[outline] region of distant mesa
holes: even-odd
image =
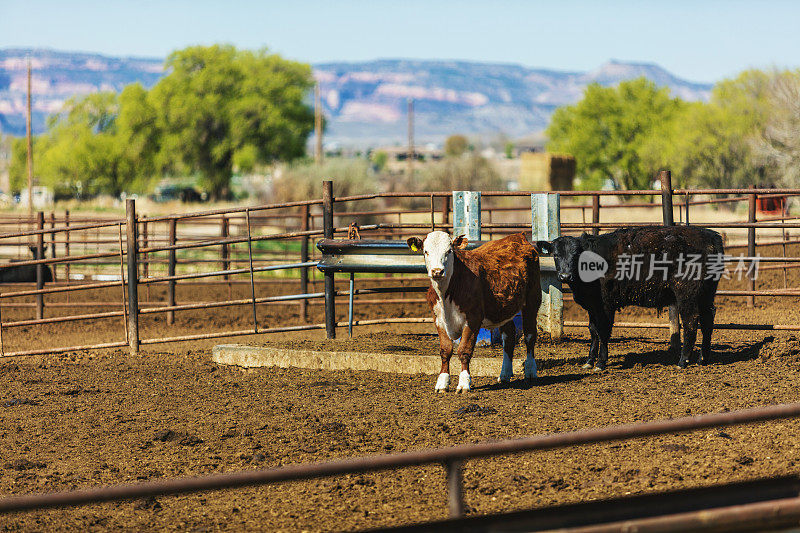
[[[708,100],[712,85],[684,81],[655,64],[612,60],[587,73],[538,69],[510,64],[431,60],[382,59],[365,62],[339,62],[314,65],[314,75],[320,84],[323,104],[328,121],[326,141],[357,145],[390,144],[403,141],[406,136],[406,103],[409,98],[415,99],[415,134],[419,142],[439,142],[454,132],[491,137],[503,134],[513,139],[545,129],[554,108],[578,101],[588,83],[596,82],[606,86],[642,76],[671,89],[673,94],[687,100]],[[0,49],[0,129],[4,133],[19,136],[25,133],[26,56],[30,56],[33,68],[33,106],[34,132],[44,131],[47,115],[58,111],[69,97],[104,90],[120,91],[126,84],[137,82],[151,88],[163,75],[163,59],[154,58],[117,57],[95,54],[36,49]]]

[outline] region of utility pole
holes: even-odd
[[[322,140],[322,112],[320,90],[319,82],[317,82],[315,86],[315,132],[316,138],[315,159],[316,165],[321,165],[323,161]]]
[[[26,128],[27,150],[28,189],[28,197],[29,215],[33,217],[33,195],[32,191],[33,185],[33,169],[32,146],[31,97],[31,64],[30,57],[27,58],[27,105]]]
[[[414,162],[415,155],[414,140],[414,127],[413,123],[414,117],[414,101],[410,97],[408,100],[408,144],[407,167],[408,180],[413,180]]]

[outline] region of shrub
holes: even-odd
[[[324,161],[323,165],[317,165],[311,162],[296,163],[280,168],[276,171],[272,181],[271,193],[266,200],[271,203],[278,203],[322,198],[322,181],[333,180],[333,193],[335,197],[348,196],[378,192],[377,181],[368,161],[361,159],[352,159],[332,158]],[[374,200],[369,201],[347,202],[336,205],[336,211],[359,211],[379,208],[380,204]],[[374,217],[359,217],[358,222],[362,224],[371,222]]]
[[[419,178],[419,183],[422,190],[427,191],[472,190],[478,191],[497,190],[502,189],[504,184],[502,178],[491,162],[477,154],[471,154],[467,157],[461,157],[447,158],[443,161],[431,164],[422,169]]]

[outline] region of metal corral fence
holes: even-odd
[[[15,246],[17,259],[23,257],[20,249],[32,244],[39,258],[1,264],[2,268],[35,266],[37,281],[17,290],[6,286],[0,295],[0,356],[9,357],[127,346],[135,353],[141,345],[291,331],[322,329],[343,325],[331,308],[324,323],[311,323],[309,306],[321,306],[325,297],[356,297],[355,305],[420,304],[421,297],[392,297],[391,293],[418,293],[424,290],[424,276],[369,276],[365,287],[352,292],[338,289],[326,275],[325,291],[318,285],[323,281],[315,269],[319,256],[310,240],[347,235],[349,221],[360,221],[360,235],[370,238],[398,238],[435,229],[451,230],[452,192],[387,192],[334,198],[330,182],[326,182],[324,198],[296,202],[210,210],[148,218],[137,214],[134,199],[126,200],[126,218],[94,219],[38,214],[35,219],[0,216],[0,252]],[[745,296],[751,306],[756,296],[800,297],[800,288],[788,288],[786,270],[800,266],[800,258],[788,256],[786,247],[800,242],[786,232],[800,230],[800,222],[783,210],[779,215],[757,220],[759,200],[800,196],[800,189],[672,189],[669,171],[661,174],[661,190],[617,191],[557,191],[563,197],[562,213],[581,213],[581,222],[561,221],[560,231],[565,234],[643,224],[674,223],[676,209],[679,223],[690,223],[747,235],[738,245],[731,234],[727,250],[746,246],[748,258],[756,255],[757,246],[782,246],[782,257],[769,258],[779,264],[763,266],[760,270],[783,269],[784,287],[757,290],[751,278],[746,290],[719,290],[720,297]],[[164,314],[167,326],[174,324],[177,312],[249,307],[251,316],[247,328],[168,336],[143,336],[139,327],[140,318]],[[28,346],[24,349],[6,350],[8,332],[14,328],[109,319],[119,321],[108,328],[108,338],[98,343],[66,346]],[[491,238],[530,229],[530,204],[512,205],[515,200],[530,198],[531,191],[483,191],[480,229]],[[747,220],[697,221],[690,208],[698,205],[747,203]],[[602,222],[603,211],[662,208],[662,221]],[[258,321],[258,308],[292,305],[299,311],[297,323],[266,326]],[[213,299],[184,298],[178,304],[177,287],[227,287],[227,298],[217,293]],[[719,329],[800,330],[799,324],[719,324]],[[354,325],[430,321],[428,317],[387,317],[353,321]],[[617,322],[618,327],[669,328],[667,323]],[[287,293],[257,296],[257,287],[286,288]],[[33,317],[9,320],[8,313],[33,309]],[[756,229],[781,234],[756,243]],[[45,287],[45,268],[52,269],[54,281]],[[648,201],[619,201],[632,196],[643,197]],[[232,287],[248,291],[234,299]],[[397,282],[422,282],[414,286],[397,286]],[[568,327],[586,326],[580,322],[565,322]],[[149,289],[160,288],[154,298]],[[101,289],[104,298],[93,296]]]
[[[348,459],[322,463],[291,465],[268,469],[111,486],[54,493],[13,496],[0,500],[0,514],[57,507],[69,507],[105,502],[253,486],[342,475],[375,472],[422,465],[439,464],[444,466],[447,483],[449,520],[400,528],[415,531],[467,530],[472,531],[520,530],[599,531],[656,531],[715,530],[759,531],[797,525],[800,520],[800,478],[791,476],[678,491],[651,494],[493,515],[464,518],[463,467],[465,461],[510,454],[555,449],[744,424],[800,417],[800,404],[794,403],[736,411],[515,439],[393,454]]]

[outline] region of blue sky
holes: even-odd
[[[788,0],[736,1],[541,1],[359,0],[317,1],[295,0],[271,1],[103,0],[0,0],[0,47],[41,47],[108,54],[162,57],[170,51],[193,44],[230,43],[243,48],[267,47],[292,59],[313,62],[346,60],[353,61],[387,57],[497,61],[563,70],[590,70],[611,59],[657,63],[679,76],[694,81],[716,81],[750,67],[800,67],[800,2]]]

